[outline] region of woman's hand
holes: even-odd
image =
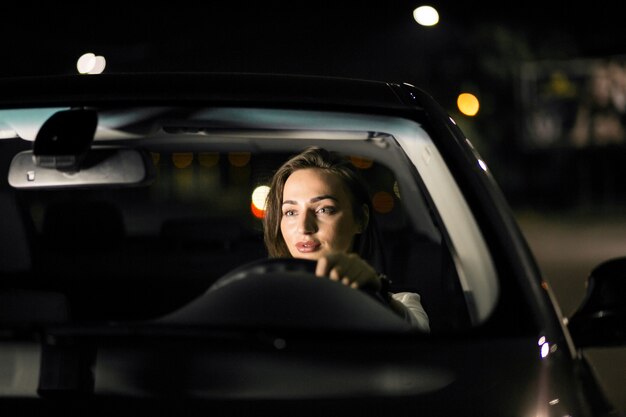
[[[353,288],[370,288],[376,291],[380,290],[381,284],[378,274],[368,263],[356,254],[336,252],[324,256],[318,259],[315,274],[319,277],[327,277],[331,279],[342,283]]]

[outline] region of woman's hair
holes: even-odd
[[[291,257],[290,253],[281,232],[282,203],[284,187],[287,180],[293,172],[301,169],[314,168],[338,175],[351,199],[353,215],[356,221],[363,226],[362,232],[356,236],[353,245],[353,250],[363,258],[371,262],[374,260],[377,242],[376,227],[374,221],[371,201],[367,186],[364,181],[347,158],[319,147],[309,147],[299,154],[294,156],[285,162],[275,173],[272,179],[266,202],[266,208],[264,220],[264,240],[270,257]],[[369,219],[365,218],[363,207],[365,203],[369,212]]]

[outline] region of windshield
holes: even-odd
[[[349,114],[260,109],[211,108],[136,108],[101,110],[94,148],[130,148],[140,150],[146,157],[150,178],[133,184],[105,185],[112,178],[104,174],[105,182],[62,185],[63,180],[80,174],[59,172],[60,183],[21,187],[3,186],[9,240],[1,242],[14,255],[4,260],[5,285],[63,294],[67,299],[69,315],[73,323],[152,323],[169,316],[186,307],[199,303],[220,279],[241,267],[269,257],[263,234],[266,198],[272,177],[282,164],[301,150],[312,145],[337,152],[365,182],[371,203],[371,224],[375,224],[379,240],[375,255],[369,261],[374,269],[388,277],[390,294],[417,294],[429,321],[428,330],[434,333],[465,330],[489,320],[501,299],[501,285],[481,232],[434,143],[418,124],[400,119]],[[29,137],[0,140],[5,166],[16,153],[31,150],[36,131],[53,109],[4,110],[2,123]],[[322,318],[299,323],[268,317],[260,319],[257,313],[235,320],[232,311],[225,311],[218,320],[201,319],[202,325],[248,327],[262,322],[264,326],[324,326]],[[369,327],[345,323],[348,329],[363,331]]]

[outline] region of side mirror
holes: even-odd
[[[594,269],[588,278],[586,296],[578,309],[569,320],[568,326],[575,343],[579,347],[626,345],[626,257],[609,260],[601,264]]]

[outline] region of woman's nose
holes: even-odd
[[[309,234],[313,233],[317,231],[317,225],[315,221],[315,217],[314,213],[309,213],[311,212],[306,211],[303,216],[300,217],[298,225],[298,232],[305,234]]]

